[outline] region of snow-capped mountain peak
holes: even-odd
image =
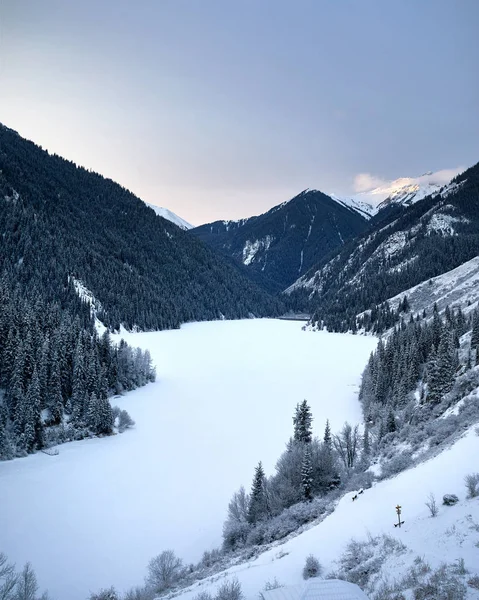
[[[169,209],[148,203],[145,204],[149,207],[154,210],[156,214],[170,221],[179,227],[184,230],[188,230],[193,228],[194,226],[189,223],[171,211]]]
[[[344,206],[353,210],[357,212],[367,219],[371,218],[376,212],[376,208],[370,203],[363,200],[358,197],[344,197],[338,196],[334,194],[330,194],[331,198]]]

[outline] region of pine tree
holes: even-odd
[[[333,449],[331,430],[329,420],[328,418],[326,422],[325,429],[323,439],[324,446],[332,452],[332,447]]]
[[[371,452],[370,443],[370,431],[369,424],[366,420],[363,437],[362,454],[363,458],[369,457]]]
[[[250,497],[250,501],[248,511],[248,520],[252,525],[267,518],[270,513],[266,487],[266,477],[261,462],[256,466]]]
[[[388,414],[387,420],[386,427],[388,433],[392,433],[396,431],[397,428],[394,414],[392,410],[390,410]]]
[[[296,406],[295,416],[293,417],[294,429],[294,438],[295,442],[308,443],[312,442],[312,421],[313,419],[310,408],[306,400]]]
[[[312,491],[313,485],[313,471],[312,458],[311,445],[306,443],[304,451],[303,460],[301,470],[301,483],[303,498],[308,501],[311,501],[313,497]]]
[[[428,402],[435,403],[439,401],[441,397],[442,383],[442,378],[439,367],[437,354],[434,348],[432,349],[427,366],[427,375],[428,391],[427,398]]]
[[[472,348],[476,348],[479,344],[479,314],[476,309],[473,315],[472,330],[470,347]]]
[[[48,390],[46,400],[46,407],[48,408],[50,415],[50,420],[52,424],[56,425],[60,423],[63,416],[63,402],[61,386],[60,371],[60,366],[58,357],[58,353],[55,349],[53,356],[50,373],[48,384]]]

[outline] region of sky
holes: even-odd
[[[428,171],[454,172],[479,161],[479,35],[479,2],[472,0],[140,0],[0,0],[0,121],[45,148],[117,181],[146,201],[168,208],[195,225],[219,219],[234,219],[260,213],[308,188],[349,196],[402,177],[417,177]]]

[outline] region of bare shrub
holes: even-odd
[[[213,599],[212,595],[208,592],[204,591],[202,591],[193,598],[193,600],[213,600]]]
[[[312,578],[320,577],[323,572],[323,568],[318,560],[315,556],[311,554],[307,558],[304,566],[302,575],[305,580]]]
[[[468,498],[474,498],[479,496],[479,473],[473,473],[465,476],[464,480],[465,484],[468,494]]]
[[[430,493],[427,500],[425,504],[429,510],[430,516],[431,517],[433,518],[437,516],[439,511],[435,497],[432,493]]]
[[[215,600],[243,600],[244,596],[241,587],[241,585],[237,579],[231,579],[233,580],[226,581],[219,587],[216,595]]]
[[[263,589],[265,591],[269,591],[280,588],[284,587],[284,585],[279,582],[276,577],[271,581],[267,581]]]
[[[475,589],[479,590],[479,576],[477,575],[474,576],[468,579],[467,584],[471,587]]]

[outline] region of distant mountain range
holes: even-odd
[[[457,177],[449,184],[422,198],[423,190],[416,190],[414,195],[403,193],[392,196],[379,211],[367,230],[331,256],[325,258],[286,290],[301,305],[301,299],[315,314],[314,319],[316,323],[323,323],[332,329],[342,331],[356,328],[356,314],[375,308],[394,296],[404,293],[411,288],[445,273],[474,258],[479,254],[479,163]],[[479,299],[479,286],[472,286],[475,300]]]
[[[367,228],[369,215],[357,207],[349,206],[344,202],[337,201],[317,190],[305,190],[291,200],[283,203],[261,215],[236,221],[217,221],[192,229],[192,233],[215,249],[231,257],[262,278],[264,285],[270,289],[277,291],[285,289],[319,260],[341,246],[349,239],[363,232]]]
[[[417,178],[401,178],[368,192],[351,197],[329,196],[317,190],[305,190],[291,200],[278,205],[261,215],[233,221],[217,221],[194,228],[190,231],[215,249],[225,254],[245,266],[254,278],[268,289],[277,292],[289,287],[295,280],[350,240],[373,226],[373,222],[384,219],[389,212],[412,205],[428,196],[441,193],[442,186],[431,181],[431,173]]]

